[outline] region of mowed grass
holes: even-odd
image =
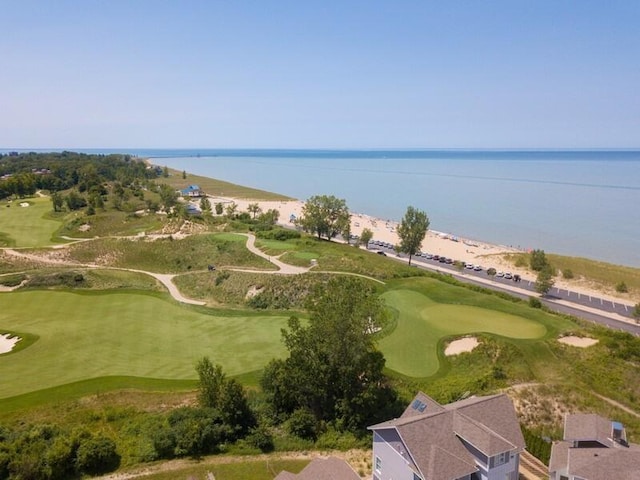
[[[230,376],[261,369],[271,358],[284,356],[280,330],[286,326],[286,316],[264,314],[211,312],[185,307],[156,296],[130,293],[80,294],[67,292],[33,291],[0,294],[0,330],[24,332],[40,337],[30,346],[16,353],[0,356],[0,399],[78,381],[107,376],[129,376],[181,380],[197,378],[194,367],[197,360],[207,355],[214,363],[220,363]]]
[[[505,312],[468,305],[439,303],[420,292],[408,289],[397,289],[386,292],[383,296],[388,306],[398,311],[397,326],[391,334],[380,341],[380,347],[385,356],[387,367],[401,374],[412,377],[425,377],[435,374],[439,368],[438,349],[442,339],[455,335],[474,333],[488,333],[516,339],[535,339],[543,337],[547,331],[541,323]]]
[[[52,239],[54,233],[62,224],[58,221],[46,218],[46,214],[52,212],[52,205],[49,197],[35,197],[13,201],[8,209],[5,202],[0,203],[0,246],[11,247],[34,247],[51,245],[55,243]],[[22,202],[28,203],[30,207],[19,207]]]

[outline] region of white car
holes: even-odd
[[[506,272],[504,275],[504,278],[507,279],[512,279],[513,277],[511,273],[510,272]]]
[[[504,272],[500,271],[499,270],[496,274],[496,277],[502,277],[504,276]]]

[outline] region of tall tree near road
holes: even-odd
[[[409,265],[411,265],[412,257],[419,251],[421,244],[424,239],[430,223],[426,213],[411,206],[409,206],[400,224],[397,228],[397,233],[400,239],[399,251],[409,255]]]
[[[536,291],[542,295],[546,295],[551,289],[555,283],[553,277],[553,271],[551,267],[547,266],[538,273],[534,287]]]
[[[309,198],[302,208],[302,214],[297,223],[306,231],[317,235],[318,239],[325,237],[330,240],[339,234],[347,234],[347,239],[350,227],[350,216],[348,208],[344,199],[339,199],[334,196],[320,195],[322,196],[313,196]]]

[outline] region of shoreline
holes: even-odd
[[[523,281],[535,281],[535,276],[526,268],[517,267],[504,259],[502,255],[526,252],[521,249],[458,236],[454,234],[428,230],[421,247],[421,251],[483,266],[483,272],[488,268],[492,267],[499,271],[508,272],[520,275]],[[304,202],[300,200],[278,201],[267,201],[252,199],[206,195],[213,205],[220,202],[224,204],[235,203],[239,212],[246,212],[249,204],[257,203],[263,211],[276,208],[280,213],[278,224],[284,227],[292,227],[291,216],[300,217]],[[396,231],[399,221],[382,219],[363,213],[351,212],[351,230],[354,235],[360,235],[365,228],[369,228],[373,233],[373,239],[396,245],[399,241]],[[622,304],[632,308],[636,304],[631,300],[622,298],[594,289],[566,281],[557,277],[553,288],[568,289],[586,296],[592,296]]]

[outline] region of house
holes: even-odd
[[[631,444],[627,441],[626,430],[622,424],[594,414],[568,414],[565,418],[563,440],[553,443],[549,467],[550,480],[635,480],[640,478],[640,445]]]
[[[329,457],[325,459],[318,458],[311,461],[299,474],[295,474],[285,471],[283,471],[276,476],[274,480],[361,480],[361,478],[346,461],[333,457]]]
[[[512,401],[504,394],[481,397],[473,397],[446,405],[441,405],[420,391],[400,418],[368,427],[373,433],[373,480],[513,480],[519,480],[519,454],[526,448]]]
[[[184,197],[198,197],[203,196],[203,192],[202,191],[198,185],[189,185],[187,188],[180,190],[180,194]]]

